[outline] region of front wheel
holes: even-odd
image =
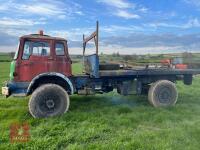
[[[174,106],[176,104],[178,97],[178,93],[175,84],[173,82],[166,80],[161,80],[152,84],[149,90],[148,97],[150,103],[155,107],[163,107]]]
[[[45,84],[36,89],[33,93],[29,101],[29,111],[31,115],[35,118],[44,118],[56,116],[64,114],[68,109],[70,103],[68,94],[63,88],[58,85],[54,84]]]

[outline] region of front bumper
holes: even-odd
[[[29,82],[9,82],[3,87],[2,88],[2,95],[6,96],[7,97],[12,96],[10,95],[15,96],[26,96],[27,92],[27,87],[28,89]]]

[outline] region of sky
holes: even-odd
[[[121,54],[174,53],[181,52],[200,52],[200,0],[72,0],[11,0],[0,0],[0,52],[5,52],[16,51],[18,43],[18,38],[23,35],[35,33],[42,29],[47,34],[52,36],[63,37],[68,40],[69,50],[70,54],[82,54],[82,33],[88,35],[95,30],[95,24],[98,19],[100,24],[99,47],[101,53],[110,54],[118,52]],[[94,49],[91,45],[88,49],[89,53],[95,50]]]

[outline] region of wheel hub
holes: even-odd
[[[46,105],[49,109],[54,108],[55,104],[53,100],[51,99],[50,99],[46,101]]]
[[[165,103],[170,101],[171,97],[171,93],[170,93],[169,89],[168,89],[164,88],[166,89],[161,90],[159,96],[159,100],[161,103]]]

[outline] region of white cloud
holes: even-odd
[[[141,8],[137,10],[143,13],[147,13],[148,12],[148,8],[144,7]]]
[[[63,15],[59,15],[58,17],[59,19],[63,19],[63,20],[67,18],[67,16],[62,14]]]
[[[199,51],[199,34],[195,34],[179,36],[173,34],[153,35],[143,34],[127,34],[112,36],[109,34],[105,37],[100,37],[100,41],[99,46],[100,52],[107,54],[111,54],[114,52],[118,52],[121,54],[132,54],[163,53],[167,53],[182,52],[190,50],[191,51]],[[70,54],[82,54],[82,33],[89,35],[95,28],[75,28],[68,30],[60,30],[50,31],[44,34],[49,34],[53,36],[64,37],[69,41],[69,50]],[[0,29],[0,32],[7,32],[8,35],[0,33],[0,38],[8,40],[12,42],[6,42],[13,45],[8,45],[8,48],[2,44],[0,44],[0,51],[7,51],[16,50],[11,47],[17,44],[17,37],[11,36],[15,31],[11,30],[4,31]],[[100,28],[105,32],[111,32],[115,30],[122,31],[130,33],[136,27],[132,26],[125,27],[121,26],[116,26],[112,25],[114,26],[109,26],[110,30],[105,31],[106,27]],[[18,34],[21,35],[31,33],[35,33],[30,30],[18,30]],[[90,53],[94,52],[94,48],[89,46],[87,52]],[[1,39],[0,41],[6,44]],[[15,38],[16,42],[12,40]],[[9,36],[7,37],[5,39],[5,36]]]
[[[29,34],[39,32],[37,31],[36,31],[31,28],[29,27],[31,26],[26,26],[22,27],[20,26],[10,27],[12,26],[8,27],[4,26],[0,28],[0,32],[6,33],[7,34],[11,36],[20,37],[20,36]]]
[[[183,28],[187,28],[200,27],[200,23],[199,19],[195,18],[193,19],[191,19],[188,21],[189,22],[184,25],[183,24]]]
[[[198,0],[182,0],[185,2],[196,7],[200,7],[200,1]]]
[[[78,4],[74,2],[70,1],[64,2],[59,0],[55,1],[51,0],[47,0],[39,1],[41,0],[26,1],[20,2],[22,1],[16,2],[11,0],[9,1],[2,2],[1,6],[0,7],[0,12],[2,12],[4,13],[5,11],[19,16],[36,16],[52,18],[57,19],[61,19],[70,18],[74,15],[83,15],[82,11],[81,10],[81,6]]]
[[[156,22],[154,23],[144,24],[144,26],[147,26],[155,28],[163,27],[172,28],[180,28],[183,26],[171,23],[161,22]]]
[[[122,0],[98,0],[98,2],[104,3],[110,6],[111,6],[122,9],[127,8],[134,8],[135,6],[135,4],[127,2],[128,1]]]
[[[187,22],[183,23],[169,23],[165,22],[151,23],[143,25],[145,26],[150,26],[154,28],[162,27],[171,28],[178,28],[183,29],[196,28],[200,28],[200,23],[199,19],[195,18],[191,19],[190,18]]]
[[[161,46],[149,47],[139,47],[135,48],[131,47],[131,48],[121,46],[117,46],[117,45],[111,48],[115,50],[114,52],[119,52],[121,54],[131,54],[129,55],[136,54],[164,54],[168,53],[183,52],[181,48],[183,47],[174,46],[174,47]],[[105,47],[103,52],[104,53],[112,54],[113,52],[114,51],[110,51],[108,47]]]
[[[139,19],[140,17],[140,16],[136,14],[130,13],[128,11],[124,10],[119,10],[114,14],[117,16],[127,19]]]
[[[73,13],[77,14],[81,16],[85,14],[81,11],[77,11]]]
[[[116,35],[120,35],[120,33],[124,33],[122,34],[129,32],[127,33],[139,32],[137,31],[142,31],[144,30],[143,27],[139,26],[133,26],[135,25],[127,26],[112,25],[108,26],[103,26],[99,29],[102,31],[109,34],[110,36],[110,34],[114,35],[118,34]]]
[[[144,47],[146,46],[139,48],[129,48],[117,45],[113,45],[111,46],[100,46],[99,49],[99,53],[101,53],[101,52],[105,54],[112,54],[118,52],[121,54],[131,54],[129,55],[136,54],[140,55],[143,54],[162,54],[177,53],[181,53],[187,51],[189,51],[188,50],[181,46],[176,46],[170,47],[166,46],[148,47]],[[72,54],[82,54],[82,48],[78,47],[72,47],[70,48],[69,49],[69,53]],[[93,54],[95,52],[94,48],[87,48],[87,54]],[[190,50],[190,52],[198,52],[195,50]]]
[[[42,3],[38,4],[34,4],[30,5],[25,4],[18,7],[19,10],[24,12],[38,15],[49,16],[61,15],[65,14],[65,10],[63,9],[61,8],[63,7],[58,8],[58,6],[50,4]]]
[[[44,24],[47,22],[43,21],[35,21],[31,19],[18,19],[14,18],[16,19],[12,18],[5,17],[1,18],[0,19],[0,25],[3,26],[8,26],[6,27],[11,26],[31,26],[40,24]]]
[[[11,52],[15,52],[17,49],[17,43],[16,45],[10,46],[4,46],[0,45],[0,52],[7,52],[5,53]]]
[[[9,5],[8,11],[16,11],[15,16],[19,16],[14,18],[0,18],[1,31],[3,30],[10,34],[18,36],[24,34],[37,32],[38,29],[34,28],[40,26],[34,26],[35,25],[39,25],[47,23],[51,19],[63,19],[67,20],[69,15],[73,12],[74,14],[83,15],[83,13],[79,4],[69,1],[69,4],[73,4],[68,9],[68,5],[62,1],[56,0],[58,1],[46,0],[41,1],[37,0],[29,1],[20,2],[16,3],[16,1],[9,0],[5,3],[4,9],[7,9]],[[141,17],[137,14],[131,13],[133,12],[132,8],[138,7],[136,12],[138,12],[139,8],[143,8],[141,5],[137,6],[131,2],[128,2],[128,0],[113,0],[109,1],[101,0],[107,3],[112,3],[112,7],[114,7],[114,10],[112,9],[114,13],[113,15],[123,18],[128,19],[136,19]],[[107,29],[101,26],[102,32],[103,30],[108,33],[116,34],[119,32],[127,32],[131,33],[135,31],[144,31],[142,27],[136,26],[114,26],[110,25]],[[81,29],[77,28],[75,29],[69,29],[68,28],[66,32],[64,28],[56,32],[65,37],[72,39],[79,39],[82,37],[82,33],[90,33],[88,28]],[[8,26],[8,28],[1,26]],[[28,28],[33,25],[34,27]],[[56,30],[55,28],[50,30]],[[45,10],[44,14],[42,12]],[[33,19],[26,19],[31,18]],[[8,13],[11,14],[11,12]],[[2,4],[0,7],[1,8]]]
[[[94,31],[95,31],[95,27],[91,27],[85,28],[87,27],[83,27],[81,28],[73,28],[65,30],[53,30],[48,32],[47,34],[49,34],[53,36],[57,36],[65,38],[69,40],[78,41],[76,40],[80,41],[82,40],[82,36],[84,33],[87,37],[88,36]],[[104,36],[110,36],[123,35],[127,33],[132,33],[144,31],[146,30],[143,27],[139,26],[129,25],[129,26],[111,25],[107,26],[100,26],[99,31],[100,29],[100,39]]]
[[[8,10],[9,6],[9,3],[4,3],[0,5],[0,11],[3,11]]]
[[[95,29],[96,28],[71,28],[73,29],[63,30],[53,30],[47,33],[53,36],[56,36],[66,38],[68,40],[73,40],[77,41],[77,40],[81,41],[82,39],[82,35],[85,34],[86,36],[91,34]]]
[[[112,7],[110,12],[112,15],[120,17],[126,19],[136,19],[140,18],[140,16],[136,14],[132,13],[132,12],[136,7],[137,6],[133,3],[129,3],[128,1],[122,0],[97,0],[97,2],[102,3],[103,3],[108,6]]]

